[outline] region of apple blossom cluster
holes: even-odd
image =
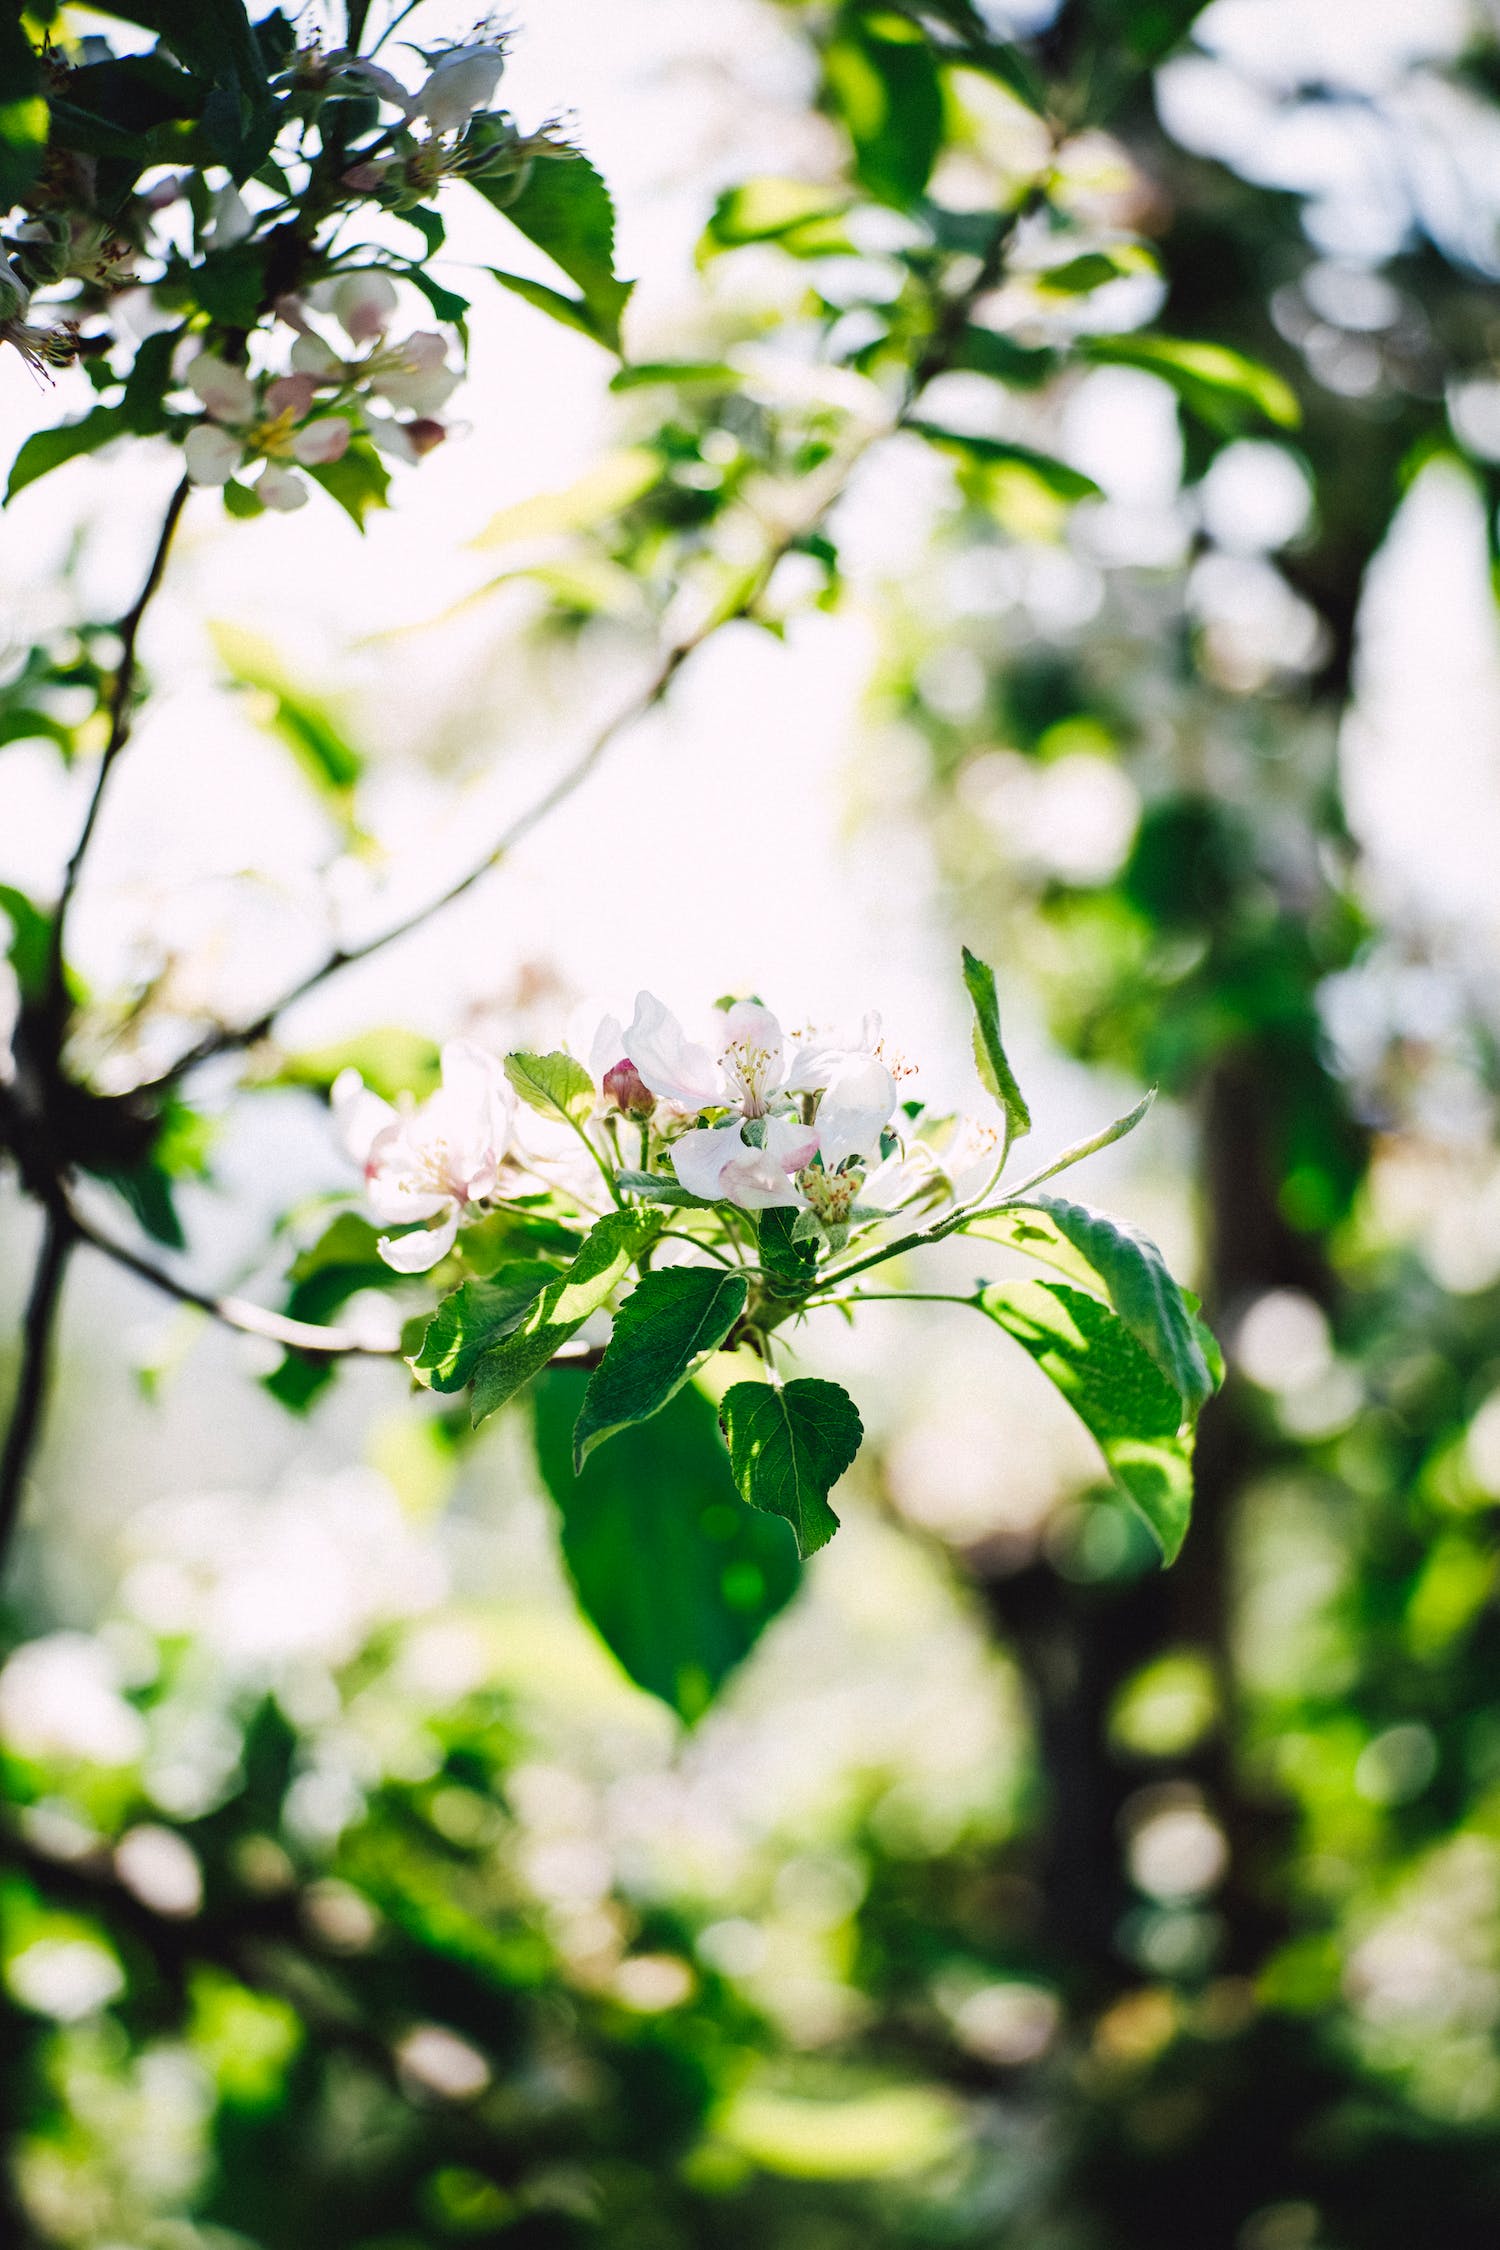
[[[570,1055],[543,1058],[569,1067],[588,1090],[584,1105],[555,1105],[593,1160],[568,1171],[568,1132],[525,1115],[501,1060],[468,1041],[451,1041],[442,1052],[442,1088],[425,1101],[398,1109],[370,1092],[355,1071],[343,1072],[332,1089],[334,1111],[347,1151],[363,1169],[370,1210],[379,1223],[411,1230],[380,1238],[380,1257],[401,1273],[426,1272],[452,1251],[461,1222],[538,1185],[566,1182],[584,1203],[602,1175],[615,1197],[663,1190],[688,1205],[793,1213],[800,1238],[838,1244],[859,1221],[877,1222],[897,1210],[969,1200],[993,1180],[1000,1156],[997,1133],[968,1118],[921,1126],[898,1104],[907,1065],[890,1055],[873,1014],[851,1035],[809,1032],[788,1038],[772,1011],[753,999],[721,1007],[712,1037],[696,1042],[659,998],[642,991],[628,1026],[607,1015],[591,1043],[586,1070]]]

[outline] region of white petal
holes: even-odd
[[[626,1057],[625,1033],[618,1018],[608,1013],[601,1021],[592,1041],[589,1052],[589,1068],[596,1085],[601,1084],[606,1073]]]
[[[832,1170],[849,1157],[867,1159],[877,1150],[880,1137],[896,1106],[897,1090],[890,1070],[872,1055],[849,1054],[833,1069],[817,1110],[818,1133],[825,1167]]]
[[[195,358],[186,370],[186,382],[216,420],[228,423],[247,423],[253,419],[255,411],[255,390],[250,379],[242,369],[230,365],[215,355],[204,353]]]
[[[437,133],[447,132],[463,126],[475,111],[488,105],[503,72],[504,58],[501,49],[487,46],[475,46],[454,51],[440,61],[416,97],[414,105],[415,114],[425,117]]]
[[[393,368],[379,372],[371,379],[371,389],[374,394],[399,409],[418,415],[434,415],[445,405],[461,380],[460,372],[441,364],[435,367]]]
[[[400,1121],[392,1105],[371,1091],[365,1084],[357,1069],[347,1068],[338,1074],[330,1090],[330,1106],[342,1144],[353,1161],[363,1167],[376,1136],[391,1125]]]
[[[211,202],[211,238],[214,249],[223,249],[244,240],[253,230],[253,218],[241,195],[233,185],[226,185],[214,193]]]
[[[678,1019],[654,996],[644,991],[638,993],[634,1017],[626,1031],[624,1052],[650,1091],[686,1110],[696,1111],[715,1106],[724,1099],[722,1078],[706,1048],[689,1041]]]
[[[397,292],[387,276],[376,270],[342,276],[333,288],[332,309],[341,326],[355,343],[367,343],[384,334],[398,306]]]
[[[750,1114],[761,1114],[770,1095],[782,1087],[785,1075],[783,1035],[776,1015],[759,1003],[741,1000],[728,1010],[724,1025],[720,1060],[731,1093]]]
[[[241,462],[243,447],[240,438],[207,422],[196,426],[188,434],[184,444],[185,467],[190,480],[199,485],[223,485]]]
[[[738,1119],[720,1127],[688,1132],[672,1144],[671,1153],[678,1181],[692,1193],[708,1200],[717,1200],[723,1192],[719,1181],[726,1165],[747,1153]]]
[[[366,432],[377,449],[408,465],[414,465],[420,457],[404,426],[390,416],[376,415],[365,411],[363,417]]]
[[[338,380],[344,374],[344,364],[323,339],[311,333],[297,335],[290,349],[290,363],[293,370],[331,380]]]
[[[457,1205],[448,1205],[448,1215],[437,1228],[396,1238],[380,1237],[377,1246],[379,1254],[384,1262],[398,1272],[414,1274],[429,1271],[450,1251],[456,1238],[458,1226]]]
[[[307,487],[294,473],[268,460],[254,488],[263,505],[278,512],[293,512],[306,504],[309,496]]]
[[[767,1150],[747,1147],[724,1166],[720,1174],[719,1195],[744,1208],[753,1210],[777,1207],[798,1207],[804,1200],[793,1188],[784,1171]]]
[[[470,1041],[457,1040],[446,1043],[441,1053],[443,1109],[450,1115],[455,1178],[462,1177],[470,1197],[491,1192],[496,1168],[508,1142],[517,1102],[498,1057]]]
[[[785,1174],[794,1175],[809,1164],[821,1145],[819,1130],[791,1117],[771,1117],[766,1120],[766,1151]]]
[[[308,466],[328,464],[341,458],[347,448],[351,434],[349,424],[338,416],[324,416],[307,424],[297,432],[292,441],[295,458],[301,463]]]

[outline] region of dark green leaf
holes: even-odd
[[[44,989],[50,965],[52,918],[37,907],[23,892],[8,884],[0,883],[0,910],[10,923],[10,938],[6,950],[24,999],[38,999]]]
[[[999,331],[972,325],[963,331],[949,363],[953,369],[981,373],[1016,389],[1036,389],[1050,379],[1059,365],[1057,353],[1049,348],[1021,345]]]
[[[655,1416],[681,1388],[704,1356],[721,1345],[745,1308],[749,1289],[744,1275],[714,1266],[676,1266],[645,1274],[617,1311],[611,1340],[585,1394],[574,1437],[574,1466],[579,1469],[592,1451],[619,1430]]]
[[[975,1013],[974,1051],[981,1082],[1001,1106],[1005,1114],[1007,1147],[1030,1131],[1031,1121],[1029,1110],[1007,1058],[1001,1037],[996,983],[993,970],[965,946],[962,957],[964,981]]]
[[[419,1351],[409,1360],[415,1372],[426,1376],[431,1388],[444,1393],[462,1390],[468,1383],[481,1354],[514,1332],[544,1289],[557,1279],[557,1267],[534,1261],[519,1261],[502,1265],[489,1277],[467,1280],[442,1301],[426,1328]]]
[[[7,502],[26,486],[66,462],[95,451],[126,432],[129,426],[124,409],[118,406],[98,406],[78,420],[34,433],[23,443],[13,463],[5,496]]]
[[[204,128],[217,155],[229,166],[237,182],[247,177],[269,152],[279,113],[269,91],[267,61],[241,0],[115,0],[111,12],[156,32],[182,64],[211,88],[202,110]]]
[[[803,1294],[816,1277],[817,1249],[814,1239],[796,1236],[795,1229],[799,1213],[783,1208],[772,1207],[759,1214],[757,1228],[760,1264],[776,1283],[790,1286],[778,1289],[778,1295]]]
[[[1175,1559],[1187,1530],[1192,1500],[1191,1435],[1182,1431],[1182,1400],[1112,1310],[1093,1295],[1060,1282],[1025,1281],[992,1286],[979,1299],[983,1310],[1023,1345],[1096,1439],[1117,1485],[1143,1517],[1168,1564]]]
[[[0,22],[0,214],[22,199],[39,171],[48,136],[49,116],[39,59],[12,8]]]
[[[620,319],[633,285],[620,279],[614,267],[614,211],[607,188],[595,169],[582,154],[564,158],[536,160],[520,193],[507,202],[512,182],[477,179],[472,183],[523,234],[542,250],[578,288],[591,334],[617,352],[620,346]],[[512,277],[499,276],[509,286],[516,286]]]
[[[542,1476],[561,1514],[563,1554],[584,1611],[630,1677],[691,1722],[701,1715],[719,1687],[798,1588],[799,1575],[794,1546],[784,1527],[742,1506],[710,1403],[689,1384],[648,1425],[626,1430],[573,1474],[570,1436],[585,1384],[581,1371],[550,1369],[535,1393],[538,1458]]]
[[[662,1222],[656,1213],[633,1209],[612,1213],[595,1223],[572,1265],[540,1294],[522,1328],[485,1352],[475,1366],[471,1416],[475,1427],[502,1406],[542,1368],[593,1312],[600,1309],[625,1277],[643,1248],[653,1239]]]
[[[212,320],[230,328],[250,328],[257,322],[267,293],[268,243],[251,238],[206,255],[193,271],[192,287],[198,302]]]
[[[514,1091],[532,1110],[580,1127],[586,1123],[593,1109],[595,1096],[594,1084],[587,1070],[569,1054],[559,1051],[543,1055],[519,1052],[506,1056],[504,1064],[505,1074]]]
[[[802,1377],[781,1387],[751,1381],[731,1386],[720,1403],[720,1420],[727,1440],[735,1482],[745,1502],[764,1513],[780,1516],[792,1526],[799,1554],[805,1558],[831,1540],[840,1521],[828,1504],[828,1493],[854,1460],[864,1433],[854,1400],[836,1383]]]
[[[892,14],[876,17],[849,15],[843,32],[824,49],[825,92],[830,106],[848,130],[854,148],[856,176],[872,194],[896,206],[907,206],[922,196],[943,140],[943,102],[936,63],[922,31],[902,17]]]

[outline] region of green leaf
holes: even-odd
[[[1231,436],[1256,423],[1269,423],[1284,430],[1299,427],[1302,409],[1295,392],[1284,379],[1266,366],[1225,346],[1152,335],[1083,339],[1076,349],[1094,363],[1141,368],[1170,384],[1186,408],[1216,433]]]
[[[288,681],[271,643],[237,626],[216,622],[209,627],[214,648],[229,678],[267,699],[266,722],[291,750],[302,770],[348,816],[355,786],[365,769],[361,753],[349,742],[329,708]]]
[[[1140,1124],[1154,1103],[1156,1091],[1153,1087],[1132,1109],[1096,1133],[1067,1147],[1043,1168],[1009,1191],[1010,1198],[1019,1198],[1041,1184],[1127,1136]]]
[[[543,1055],[517,1051],[504,1059],[505,1074],[514,1091],[534,1112],[560,1119],[580,1129],[586,1124],[594,1106],[595,1090],[589,1073],[572,1055],[559,1051]]]
[[[50,965],[52,918],[36,906],[23,892],[8,884],[0,883],[0,912],[9,920],[11,931],[9,942],[5,950],[14,971],[23,998],[34,999],[40,996],[45,987]]]
[[[474,1370],[471,1415],[476,1427],[520,1390],[593,1313],[601,1308],[662,1225],[657,1213],[631,1209],[611,1213],[593,1226],[571,1266],[541,1293],[522,1327],[482,1354]]]
[[[830,106],[848,130],[854,148],[856,176],[872,194],[893,205],[906,207],[922,196],[943,141],[943,101],[936,63],[922,31],[900,15],[847,17],[844,31],[824,48],[825,91]]]
[[[674,1266],[644,1275],[616,1313],[612,1338],[589,1384],[574,1433],[574,1466],[580,1468],[593,1450],[624,1427],[651,1419],[675,1396],[704,1356],[721,1345],[746,1307],[749,1286],[744,1275],[713,1266]]]
[[[747,1504],[791,1524],[799,1553],[804,1559],[831,1540],[840,1522],[828,1503],[828,1494],[856,1457],[864,1432],[856,1404],[837,1383],[802,1377],[781,1387],[751,1381],[734,1385],[724,1394],[719,1411],[736,1485]]]
[[[91,453],[125,433],[130,426],[122,406],[97,406],[80,419],[34,433],[22,444],[12,466],[5,497],[7,503],[25,487],[69,460]]]
[[[326,1094],[343,1069],[354,1068],[373,1092],[391,1102],[402,1092],[424,1096],[435,1089],[440,1079],[440,1050],[434,1042],[404,1027],[376,1027],[318,1049],[300,1051],[279,1056],[266,1074],[253,1076],[257,1085],[303,1087]]]
[[[923,420],[913,420],[905,426],[930,442],[983,467],[1022,469],[1057,500],[1070,504],[1083,499],[1100,497],[1100,488],[1091,477],[1056,458],[1023,445],[976,434],[953,431]]]
[[[1024,1281],[996,1285],[982,1292],[980,1307],[1028,1351],[1097,1441],[1117,1486],[1142,1516],[1168,1564],[1176,1558],[1187,1529],[1192,1506],[1191,1435],[1182,1432],[1182,1399],[1112,1310],[1093,1295],[1060,1282]]]
[[[1121,278],[1142,273],[1155,274],[1160,270],[1149,250],[1141,243],[1120,243],[1105,249],[1097,249],[1082,253],[1057,265],[1032,272],[1027,277],[1048,293],[1064,295],[1084,295]]]
[[[555,492],[536,495],[500,511],[473,540],[475,547],[491,547],[544,538],[589,528],[618,513],[661,481],[663,461],[653,449],[633,446],[609,454],[575,483]]]
[[[616,1174],[616,1184],[624,1192],[637,1195],[648,1201],[670,1206],[709,1209],[714,1207],[710,1201],[696,1195],[667,1175],[627,1170]]]
[[[620,346],[620,319],[634,284],[620,280],[614,265],[614,210],[605,182],[584,156],[536,159],[522,191],[509,200],[514,181],[508,178],[491,183],[479,177],[470,183],[560,268],[582,293],[576,307],[588,324],[586,331],[618,353]],[[516,286],[515,277],[496,275],[508,286]]]
[[[610,381],[610,391],[619,392],[659,385],[678,387],[701,386],[718,389],[736,386],[740,379],[735,369],[724,361],[654,361],[628,364],[617,371]]]
[[[363,533],[365,516],[373,509],[386,507],[390,480],[388,472],[373,446],[356,438],[337,461],[308,467],[306,471],[346,512],[359,530]]]
[[[7,210],[22,199],[39,172],[48,137],[49,113],[47,102],[35,93],[0,102],[0,207]],[[8,61],[10,42],[7,38],[5,55]]]
[[[267,86],[267,65],[242,0],[114,0],[110,12],[157,32],[188,70],[211,85],[203,110],[204,129],[219,156],[228,164],[237,182],[247,178],[269,151],[280,115]]]
[[[953,369],[978,373],[992,378],[1011,388],[1030,390],[1040,388],[1058,370],[1058,354],[1050,348],[1024,345],[997,331],[972,324],[964,330],[949,362]]]
[[[804,1294],[816,1277],[817,1245],[814,1239],[797,1235],[795,1229],[800,1213],[783,1208],[772,1207],[760,1213],[757,1222],[759,1257],[763,1269],[777,1286],[775,1294]]]
[[[536,1261],[518,1261],[500,1266],[490,1277],[466,1280],[442,1302],[426,1327],[420,1347],[408,1364],[438,1392],[456,1392],[466,1387],[482,1354],[514,1332],[544,1289],[557,1279],[557,1267]]]
[[[591,341],[615,352],[619,350],[618,328],[603,320],[585,300],[572,297],[542,282],[494,266],[486,270],[498,284],[556,321],[584,335]]]
[[[1000,1031],[998,998],[994,971],[965,946],[962,956],[964,981],[975,1014],[974,1047],[976,1063],[982,1083],[1001,1106],[1006,1120],[1006,1147],[1031,1131],[1030,1113],[1004,1050]]]
[[[705,230],[704,247],[708,253],[763,242],[780,242],[789,248],[800,245],[804,236],[819,237],[850,208],[851,199],[847,191],[819,183],[767,175],[747,181],[720,194]]]
[[[562,1552],[585,1613],[631,1679],[691,1722],[700,1716],[714,1694],[798,1588],[800,1577],[794,1547],[783,1526],[751,1511],[739,1500],[711,1405],[694,1386],[686,1386],[649,1424],[624,1430],[574,1475],[570,1436],[585,1384],[581,1370],[549,1369],[535,1391],[538,1462],[545,1483],[560,1512]]]
[[[1200,1343],[1194,1317],[1156,1245],[1136,1228],[1091,1208],[1059,1197],[1037,1196],[1022,1207],[1043,1211],[1100,1278],[1111,1305],[1133,1338],[1144,1349],[1192,1414],[1213,1394],[1216,1386]]]

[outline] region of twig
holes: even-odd
[[[132,697],[137,665],[137,641],[143,617],[162,580],[169,550],[191,487],[185,474],[171,496],[146,576],[133,607],[120,622],[121,654],[108,701],[109,731],[80,833],[65,869],[50,934],[43,1007],[44,1018],[59,1032],[67,1013],[65,940],[68,917],[114,767],[129,740],[132,721]]]
[[[72,1226],[64,1210],[51,1204],[44,1211],[42,1234],[24,1320],[21,1358],[0,1467],[0,1569],[4,1563],[20,1511],[28,1467],[40,1431],[50,1373],[56,1316],[72,1237]]]
[[[994,286],[1015,228],[1043,191],[1039,184],[1014,210],[1002,216],[976,275],[964,289],[944,302],[927,344],[910,370],[891,420],[863,435],[819,484],[815,501],[772,539],[753,575],[731,602],[714,609],[701,624],[669,647],[649,681],[602,725],[582,752],[542,794],[498,835],[481,858],[444,891],[375,935],[351,945],[336,945],[317,965],[246,1024],[216,1027],[187,1049],[153,1085],[153,1090],[165,1088],[205,1061],[255,1044],[271,1032],[278,1018],[337,973],[396,942],[463,897],[590,778],[621,734],[649,714],[664,698],[686,661],[725,625],[747,616],[762,596],[778,563],[801,541],[817,530],[846,488],[855,467],[871,446],[908,426],[922,389],[947,367],[979,298]]]
[[[280,1344],[287,1348],[314,1352],[326,1356],[394,1357],[396,1347],[370,1343],[352,1330],[320,1326],[291,1318],[234,1295],[223,1296],[202,1290],[175,1277],[140,1254],[104,1234],[69,1206],[66,1211],[66,1223],[74,1236],[168,1296],[196,1308],[226,1327]]]

